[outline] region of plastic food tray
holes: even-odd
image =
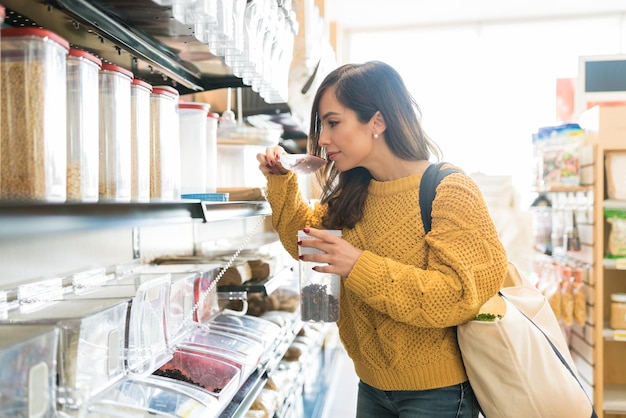
[[[219,415],[223,408],[218,400],[207,392],[193,385],[165,378],[154,376],[146,376],[142,377],[129,377],[122,380],[102,394],[93,398],[87,409],[86,417],[93,418],[108,418],[112,417],[129,418],[147,417],[152,416],[174,418],[213,418]]]

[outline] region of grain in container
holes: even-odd
[[[206,175],[206,193],[216,193],[217,189],[217,133],[219,117],[219,114],[212,112],[208,112],[206,124],[206,143],[207,155],[206,168],[207,166]]]
[[[206,133],[207,115],[210,109],[210,105],[206,103],[190,102],[183,102],[178,104],[179,120],[181,171],[181,193],[185,194],[202,193],[206,192],[206,176],[207,152]]]
[[[131,87],[131,200],[141,202],[146,202],[150,200],[150,96],[152,92],[152,85],[138,79],[133,79]]]
[[[73,201],[94,202],[98,200],[99,172],[99,73],[102,64],[100,59],[88,52],[70,47],[67,59],[67,201]]]
[[[180,198],[180,160],[179,119],[177,106],[179,98],[179,94],[177,90],[169,86],[154,86],[151,96],[150,108],[151,112],[150,147],[150,197],[162,200],[172,200]]]
[[[1,124],[2,128],[0,150],[0,198],[10,200],[29,200],[63,202],[66,198],[66,91],[66,59],[69,48],[68,42],[53,32],[44,29],[19,27],[2,29],[0,33],[2,40],[2,54],[0,58],[0,77],[3,81]]]
[[[100,155],[99,162],[99,200],[108,200],[124,202],[130,201],[131,191],[131,83],[133,79],[133,73],[119,66],[107,63],[102,65],[99,76],[100,113],[99,136]]]

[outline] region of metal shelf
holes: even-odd
[[[266,215],[271,212],[268,202],[203,202],[195,200],[183,200],[179,201],[154,201],[143,203],[102,202],[94,203],[43,203],[21,202],[0,202],[0,240],[36,236],[43,234],[71,232],[120,227],[134,227],[189,222],[214,222],[233,219]]]
[[[5,0],[1,3],[7,8],[6,24],[17,26],[39,26],[52,31],[66,39],[73,47],[89,51],[104,60],[121,66],[133,72],[136,77],[155,85],[171,84],[182,94],[228,87],[244,87],[242,80],[234,75],[221,59],[210,52],[208,46],[195,38],[193,26],[186,25],[173,18],[172,7],[159,5],[150,0],[45,0]]]

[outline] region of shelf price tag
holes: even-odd
[[[618,258],[620,259],[616,259],[615,262],[616,269],[620,269],[622,270],[626,269],[626,258]]]
[[[617,341],[626,341],[626,330],[617,330],[613,332],[613,339]]]

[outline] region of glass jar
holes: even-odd
[[[206,164],[207,152],[206,133],[207,115],[210,109],[210,105],[206,103],[188,102],[178,103],[181,162],[181,194],[191,194],[204,193],[206,190]]]
[[[339,318],[339,304],[341,279],[339,275],[328,273],[323,273],[313,270],[313,267],[324,264],[299,260],[299,267],[300,305],[301,317],[302,321],[319,322],[337,322]],[[299,246],[299,255],[319,253],[321,252],[313,248]],[[302,231],[298,231],[298,241],[313,238]],[[328,230],[329,232],[341,237],[341,230]]]
[[[99,75],[100,109],[100,133],[99,138],[100,148],[99,171],[99,195],[101,200],[108,200],[129,202],[131,194],[131,85],[133,78],[132,72],[113,64],[103,64]]]
[[[2,54],[0,58],[0,77],[3,81],[1,111],[0,180],[0,198],[10,200],[29,200],[63,202],[66,198],[66,148],[67,144],[66,109],[67,100],[66,59],[70,45],[65,39],[50,31],[38,28],[18,27],[1,29],[0,36],[2,40]]]
[[[131,87],[131,200],[139,202],[148,202],[150,199],[150,98],[152,91],[152,85],[138,79],[133,79]]]
[[[217,133],[219,117],[219,114],[212,112],[208,112],[206,123],[206,147],[207,153],[206,168],[207,166],[206,175],[206,193],[216,193],[217,189],[217,152],[218,154],[217,145]]]
[[[99,72],[102,64],[100,59],[86,51],[70,48],[67,60],[67,201],[73,201],[94,202],[98,200],[99,174],[99,129]]]
[[[177,105],[179,98],[179,94],[177,90],[169,86],[154,86],[151,94],[150,165],[151,169],[150,192],[151,199],[172,200],[180,198],[180,157],[179,120]]]
[[[611,304],[610,323],[610,327],[613,329],[626,330],[626,293],[612,293],[611,296]]]

